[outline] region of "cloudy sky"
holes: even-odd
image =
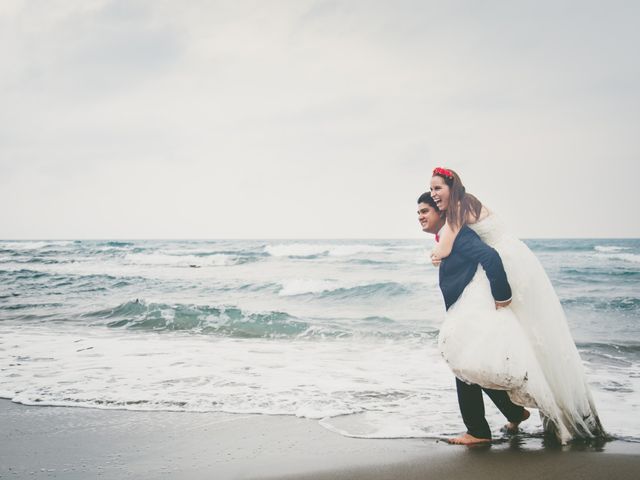
[[[415,198],[426,189],[433,166],[457,169],[469,190],[506,220],[521,237],[640,237],[640,59],[639,1],[469,1],[155,0],[1,0],[0,15],[0,238],[422,238],[415,216]]]

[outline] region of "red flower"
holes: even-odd
[[[438,175],[453,179],[453,173],[449,170],[440,167],[436,167],[433,171],[433,175]]]

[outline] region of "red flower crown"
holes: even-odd
[[[453,174],[450,170],[439,167],[436,167],[433,171],[433,175],[438,175],[449,178],[449,179],[453,179]]]

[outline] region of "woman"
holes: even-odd
[[[505,322],[501,322],[485,305],[484,276],[478,274],[454,307],[441,332],[443,354],[456,374],[466,381],[490,388],[507,390],[515,403],[540,409],[545,431],[552,432],[563,444],[574,438],[590,438],[604,435],[585,377],[582,363],[570,333],[563,309],[546,273],[536,257],[525,244],[507,232],[496,217],[473,195],[466,193],[465,188],[455,171],[436,167],[431,180],[431,194],[439,208],[446,216],[446,223],[439,235],[440,239],[431,256],[434,264],[449,255],[458,232],[465,223],[475,230],[485,243],[497,250],[501,257],[513,292],[513,297],[507,313],[502,313]],[[473,342],[485,348],[473,349]]]

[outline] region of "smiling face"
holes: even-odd
[[[426,203],[418,203],[418,219],[423,231],[425,232],[434,234],[438,232],[444,223],[444,219],[441,218],[440,213],[432,206]]]
[[[436,203],[441,211],[445,211],[448,207],[450,195],[450,188],[445,182],[444,178],[438,175],[434,175],[431,179],[430,188],[431,195],[433,199]]]

